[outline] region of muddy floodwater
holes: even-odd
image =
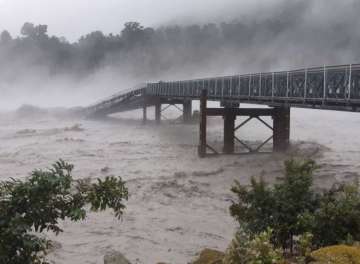
[[[292,109],[291,136],[293,144],[292,150],[287,154],[263,154],[243,156],[222,156],[214,158],[201,159],[197,158],[198,126],[165,123],[159,127],[151,124],[144,127],[139,120],[121,116],[103,121],[95,121],[61,117],[40,113],[24,117],[14,113],[5,113],[0,115],[0,180],[5,180],[11,177],[22,179],[35,168],[44,168],[60,158],[75,164],[74,178],[87,178],[94,179],[111,175],[121,176],[128,184],[130,195],[123,221],[116,220],[111,212],[99,213],[91,213],[85,221],[77,223],[66,222],[60,223],[65,231],[57,237],[49,234],[50,238],[59,243],[56,251],[49,256],[54,263],[63,264],[103,263],[103,257],[107,251],[117,250],[123,253],[134,263],[154,264],[161,261],[176,264],[184,264],[191,260],[202,248],[207,247],[224,250],[230,241],[237,225],[229,214],[228,208],[232,198],[230,189],[235,179],[245,184],[249,182],[250,177],[263,175],[267,181],[272,182],[281,174],[283,161],[290,156],[305,156],[315,158],[321,168],[316,174],[315,182],[318,187],[327,187],[337,181],[353,181],[359,177],[360,165],[360,113],[348,113],[325,111]],[[251,144],[265,140],[271,131],[259,122],[254,121],[250,125],[238,131],[237,135]],[[222,139],[222,119],[210,119],[209,124],[209,141],[218,149]]]

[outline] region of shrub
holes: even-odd
[[[313,234],[312,234],[308,232],[304,234],[303,233],[300,237],[299,235],[297,242],[296,240],[296,244],[298,255],[297,259],[296,257],[297,263],[301,264],[305,263],[309,263],[309,260],[311,260],[311,254],[313,247]]]
[[[297,253],[303,256],[305,261],[310,249],[339,244],[350,244],[355,241],[360,241],[360,192],[359,183],[335,185],[330,190],[317,194],[312,190],[313,180],[313,172],[317,167],[314,161],[308,160],[302,161],[290,160],[285,162],[285,175],[272,188],[266,185],[262,178],[258,181],[252,179],[249,189],[236,182],[232,190],[237,196],[237,201],[232,204],[230,208],[231,213],[238,221],[251,238],[270,228],[273,230],[271,241],[276,245],[288,250],[293,254],[294,238],[300,236],[300,240],[297,246]],[[311,236],[313,244],[309,245]]]
[[[318,203],[318,198],[312,190],[313,178],[313,172],[317,167],[314,161],[310,160],[301,161],[293,160],[285,161],[285,174],[283,178],[280,178],[280,183],[274,185],[273,194],[274,198],[273,213],[273,224],[271,227],[274,231],[275,243],[280,245],[284,248],[289,248],[292,252],[293,246],[293,238],[306,232],[311,228],[308,222],[301,221],[305,214],[314,212]]]
[[[273,231],[272,241],[278,246],[282,246],[284,249],[288,248],[293,249],[293,237],[309,230],[308,221],[299,221],[307,211],[313,212],[315,210],[317,201],[316,196],[311,189],[312,183],[312,174],[316,167],[315,163],[309,160],[301,161],[290,160],[285,163],[285,176],[272,188],[268,187],[262,178],[258,181],[252,178],[250,188],[243,186],[236,182],[232,190],[237,196],[237,202],[232,204],[230,208],[231,215],[237,219],[240,225],[251,235],[255,235],[265,231],[270,227]]]
[[[24,181],[14,180],[0,182],[0,263],[25,264],[42,264],[46,263],[45,256],[46,250],[49,244],[47,240],[38,237],[34,232],[50,231],[58,234],[63,231],[59,226],[59,220],[69,219],[73,221],[85,220],[86,214],[85,206],[89,204],[92,211],[100,211],[110,208],[114,210],[116,216],[120,218],[125,208],[123,201],[127,199],[128,195],[128,191],[124,183],[121,178],[109,177],[104,180],[100,180],[95,184],[89,184],[84,181],[74,181],[71,174],[74,166],[61,160],[52,165],[52,168],[47,170],[35,170],[28,179]]]
[[[314,241],[318,247],[333,245],[344,243],[351,244],[352,241],[360,241],[360,198],[359,183],[353,184],[343,184],[325,192],[320,199],[320,205],[313,218],[314,220],[313,227]]]
[[[256,235],[252,240],[243,230],[239,230],[231,244],[227,250],[223,262],[225,264],[274,264],[285,263],[282,255],[282,251],[274,247],[270,240],[272,235],[272,230],[268,229],[267,231],[262,232],[258,235]]]
[[[240,228],[236,234],[230,245],[227,250],[223,261],[224,263],[225,264],[248,264],[251,259],[248,253],[249,253],[250,243],[250,238],[248,234],[244,230]]]
[[[250,242],[250,247],[251,259],[249,263],[250,264],[279,264],[283,262],[282,251],[278,249],[274,248],[273,244],[271,242],[272,231],[273,230],[269,229],[266,231],[262,232],[257,236]]]
[[[273,214],[274,210],[273,206],[275,201],[273,193],[267,186],[262,177],[258,182],[255,178],[252,178],[250,188],[243,186],[237,181],[235,182],[235,186],[233,186],[232,191],[236,194],[238,198],[237,203],[233,203],[230,208],[231,215],[239,222],[241,228],[245,230],[251,234],[257,234],[266,230],[268,227],[273,225]]]

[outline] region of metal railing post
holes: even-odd
[[[352,80],[352,64],[350,64],[349,69],[350,69],[349,78],[348,93],[348,100],[351,100],[351,96]]]
[[[241,95],[241,75],[239,75],[239,79],[238,92],[237,94],[239,98]]]
[[[259,97],[261,97],[261,96],[262,92],[261,94],[262,84],[262,75],[260,72],[259,81]]]
[[[324,69],[322,70],[324,70],[323,77],[324,81],[323,79],[323,85],[324,83],[323,88],[323,104],[325,104],[326,96],[326,65],[324,65]]]
[[[272,72],[272,89],[271,93],[272,101],[274,100],[274,95],[275,81],[275,74],[276,73]]]
[[[222,78],[221,81],[221,98],[224,98],[224,78]]]
[[[250,75],[249,78],[249,95],[247,96],[251,97],[251,85],[252,79],[252,75]]]
[[[287,77],[286,92],[286,98],[290,97],[289,96],[289,72],[287,72]]]
[[[218,83],[217,78],[214,79],[215,85],[215,94],[214,92],[215,96],[218,96]]]
[[[304,101],[306,101],[307,93],[307,82],[308,74],[308,70],[306,67],[305,72],[305,79],[304,83],[305,81],[304,86]]]

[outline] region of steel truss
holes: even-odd
[[[239,143],[246,149],[248,150],[248,153],[256,153],[260,152],[261,149],[274,138],[274,137],[273,133],[271,136],[264,141],[254,149],[252,148],[247,144],[243,141],[239,139],[235,134],[234,136],[235,140]],[[259,116],[250,116],[243,122],[234,129],[235,133],[237,131],[251,121],[251,120],[256,119],[258,120],[273,132],[274,130],[272,126],[270,125]]]

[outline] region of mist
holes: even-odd
[[[0,87],[2,94],[0,101],[0,109],[13,109],[23,104],[32,104],[44,107],[86,105],[117,92],[128,89],[139,83],[152,81],[226,75],[265,71],[287,70],[312,66],[355,63],[359,61],[360,53],[358,46],[360,35],[358,14],[360,10],[360,3],[354,0],[342,1],[331,0],[287,1],[214,1],[210,2],[198,1],[192,4],[187,1],[175,1],[170,4],[144,0],[121,9],[118,2],[113,1],[103,9],[95,5],[90,5],[88,17],[82,7],[86,6],[86,1],[71,2],[73,12],[79,9],[78,20],[70,27],[64,24],[73,13],[65,13],[71,5],[65,1],[55,5],[58,9],[58,17],[40,10],[31,15],[22,11],[1,35],[0,44]],[[0,2],[0,13],[5,26],[10,15],[9,11],[17,5],[24,4],[23,8],[31,8],[28,2],[17,0],[12,2],[4,1]],[[122,9],[121,18],[114,18],[112,11],[106,19],[106,11]],[[47,6],[44,1],[30,1],[35,5]],[[155,13],[147,11],[159,8]],[[127,21],[136,21],[122,25]],[[14,24],[18,27],[16,34]],[[77,33],[83,36],[75,37]]]
[[[346,248],[357,253],[356,241],[360,241],[360,193],[356,191],[360,180],[360,142],[358,138],[360,127],[359,67],[344,67],[326,72],[305,71],[306,75],[287,74],[270,75],[239,79],[227,77],[222,84],[224,97],[229,95],[228,86],[240,85],[241,94],[249,88],[249,100],[240,101],[242,110],[226,109],[221,116],[211,116],[225,104],[209,93],[207,107],[216,109],[203,111],[195,97],[164,100],[158,96],[147,98],[146,93],[128,93],[120,100],[103,100],[115,94],[153,82],[202,78],[274,71],[301,69],[305,67],[360,63],[360,0],[46,0],[0,0],[0,241],[12,241],[0,244],[0,264],[26,261],[31,254],[33,261],[61,264],[102,263],[112,263],[110,259],[139,264],[158,263],[178,264],[212,262],[239,263],[229,255],[238,255],[237,243],[244,262],[273,259],[276,263],[283,255],[290,262],[301,262],[317,255],[319,247],[346,242]],[[102,209],[115,207],[126,210],[119,220],[115,211]],[[335,230],[338,224],[340,231],[320,236],[325,228]],[[50,166],[59,160],[69,162],[69,166]],[[217,89],[219,82],[210,82],[207,86]],[[236,107],[236,102],[232,100],[225,105]],[[272,91],[273,101],[266,100]],[[208,260],[195,260],[203,255]]]

